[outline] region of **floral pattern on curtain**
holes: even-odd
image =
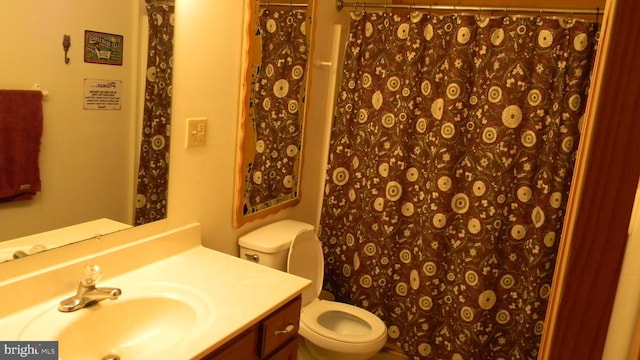
[[[135,226],[166,218],[167,210],[167,198],[169,167],[170,137],[172,86],[173,58],[174,5],[168,5],[166,1],[159,4],[152,0],[147,0],[147,11],[149,22],[149,37],[142,133],[138,173],[135,218]]]
[[[540,341],[579,137],[579,123],[584,110],[595,45],[596,25],[580,21],[514,16],[483,18],[467,15],[440,16],[404,11],[389,13],[353,13],[332,131],[320,233],[325,255],[325,286],[338,300],[362,306],[380,316],[388,327],[389,342],[399,345],[412,359],[536,359]]]
[[[298,197],[298,173],[302,135],[305,87],[308,52],[306,10],[288,10],[262,9],[259,19],[259,30],[262,61],[256,68],[256,75],[252,80],[252,92],[250,110],[251,122],[256,139],[254,160],[249,164],[245,181],[245,197],[244,215],[248,215]]]

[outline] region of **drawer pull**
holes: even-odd
[[[278,330],[274,331],[274,335],[287,334],[288,334],[294,331],[295,327],[293,324],[288,324],[284,330]]]

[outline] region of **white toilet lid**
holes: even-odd
[[[321,243],[313,230],[302,230],[291,243],[289,252],[287,269],[288,273],[305,278],[312,281],[312,285],[306,288],[302,293],[302,308],[315,300],[319,295],[322,289],[324,266],[324,262]]]
[[[304,308],[301,317],[301,322],[308,329],[322,337],[345,343],[369,343],[377,341],[382,337],[386,337],[386,327],[382,320],[372,313],[364,309],[349,304],[331,301],[327,301],[319,300]]]

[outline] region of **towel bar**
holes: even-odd
[[[43,99],[44,98],[45,98],[49,95],[49,91],[47,90],[42,89],[39,84],[34,84],[33,89],[33,90],[37,90],[42,92]]]

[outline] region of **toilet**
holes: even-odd
[[[257,229],[239,238],[240,257],[311,280],[313,285],[304,290],[302,296],[302,307],[299,328],[299,333],[303,339],[299,352],[307,353],[315,359],[325,359],[362,360],[371,358],[383,348],[387,337],[387,329],[383,322],[373,313],[352,305],[317,298],[321,292],[324,272],[324,261],[321,244],[312,225],[292,220],[282,220]]]

